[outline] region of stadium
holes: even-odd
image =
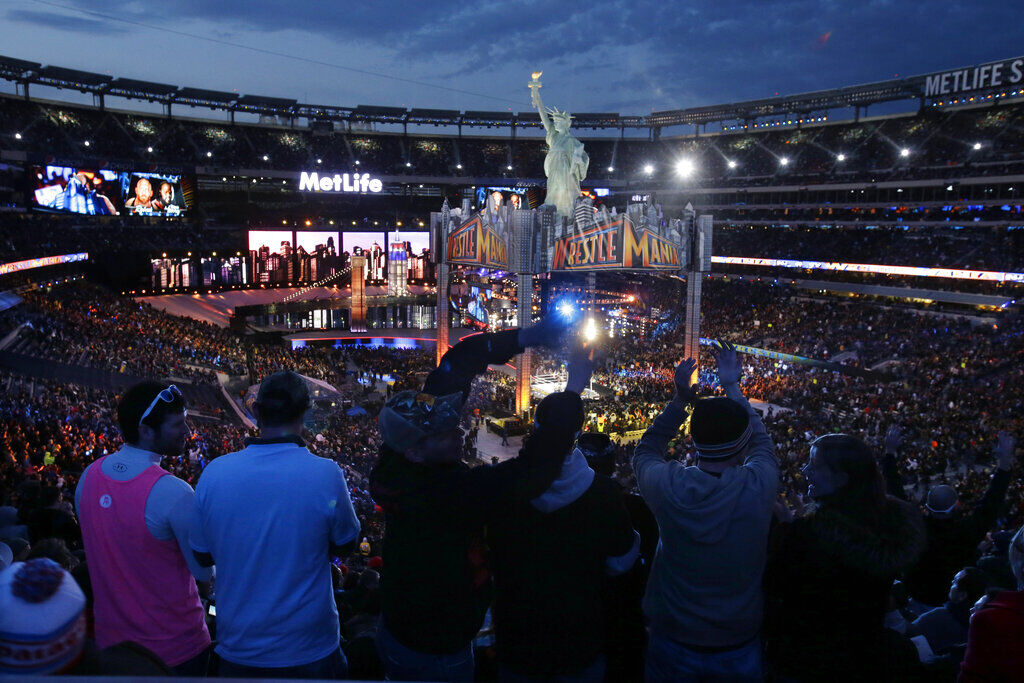
[[[432,680],[740,680],[1022,680],[1024,497],[1015,445],[1024,425],[1024,212],[1024,57],[821,91],[643,114],[572,112],[570,135],[539,102],[540,73],[530,83],[537,111],[473,111],[331,104],[146,81],[0,55],[0,384],[0,672]],[[571,143],[575,177],[563,208],[559,145]],[[170,506],[157,531],[157,503]]]

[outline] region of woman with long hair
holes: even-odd
[[[809,461],[802,470],[808,484],[808,496],[814,501],[809,514],[774,528],[766,577],[768,658],[781,680],[809,681],[828,680],[905,680],[916,665],[916,652],[910,641],[882,626],[893,581],[922,553],[926,543],[925,530],[920,514],[912,506],[888,495],[871,449],[861,440],[846,434],[829,434],[812,442]]]

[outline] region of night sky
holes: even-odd
[[[605,111],[632,114],[811,91],[923,73],[1024,55],[1024,24],[1021,4],[1004,0],[942,1],[864,0],[857,2],[705,0],[650,2],[642,0],[593,0],[589,3],[420,0],[269,1],[191,0],[165,2],[58,0],[0,0],[0,54],[124,77],[242,93],[294,98],[303,102],[342,105],[370,104],[429,108],[526,111],[530,108],[526,84],[532,70],[544,69],[544,104],[581,112]]]

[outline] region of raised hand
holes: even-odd
[[[697,385],[690,385],[690,380],[694,372],[697,368],[697,361],[691,358],[686,358],[680,362],[675,372],[674,379],[676,390],[676,394],[679,399],[687,403],[691,402],[697,398]]]
[[[900,425],[891,425],[886,433],[884,443],[884,452],[887,454],[891,454],[895,455],[904,442],[904,438],[899,426]]]
[[[544,346],[550,348],[555,348],[559,346],[567,335],[571,322],[556,313],[552,312],[544,316],[539,322],[526,328],[520,328],[519,341],[521,346]]]
[[[1016,437],[1007,431],[1001,430],[997,436],[997,445],[995,451],[999,469],[1007,470],[1011,469],[1014,460],[1016,445]]]
[[[724,386],[738,383],[741,377],[741,367],[736,350],[734,345],[728,342],[720,341],[720,348],[716,349],[712,347],[712,353],[715,358],[717,363],[718,373],[720,383]]]
[[[580,394],[587,386],[596,365],[594,361],[594,351],[580,346],[573,350],[568,360],[567,365],[568,378],[565,390]]]

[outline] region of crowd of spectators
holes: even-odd
[[[904,431],[894,475],[903,497],[924,505],[935,486],[953,485],[963,501],[979,500],[989,483],[997,432],[1022,433],[1021,411],[1012,388],[1024,383],[1024,323],[1012,314],[990,319],[941,317],[855,303],[839,304],[802,298],[783,285],[745,281],[711,281],[705,286],[703,336],[825,360],[839,359],[849,373],[743,355],[741,388],[748,397],[769,403],[763,419],[778,459],[780,495],[798,513],[809,507],[805,466],[809,442],[824,433],[854,433],[881,452],[886,428],[897,422]],[[374,615],[374,596],[384,551],[385,515],[371,491],[370,479],[382,445],[375,421],[384,382],[395,381],[387,393],[418,388],[433,365],[433,353],[421,350],[309,347],[292,351],[271,343],[254,342],[200,322],[177,318],[134,301],[115,297],[92,285],[78,284],[28,294],[26,302],[0,315],[6,329],[23,323],[18,352],[142,377],[183,378],[198,384],[214,382],[214,371],[258,381],[281,367],[349,389],[360,385],[368,411],[328,411],[305,435],[310,452],[335,460],[345,475],[352,504],[361,526],[357,551],[342,560],[349,578],[338,577],[342,620],[365,637]],[[83,560],[77,522],[68,504],[84,466],[122,446],[113,413],[119,397],[110,391],[9,373],[1,375],[2,450],[11,455],[2,464],[4,503],[12,504],[18,514],[5,525],[20,528],[17,558],[44,553],[72,572]],[[672,281],[659,281],[638,292],[648,306],[663,311],[646,339],[607,338],[593,376],[600,397],[583,403],[584,431],[620,436],[648,428],[674,390],[673,367],[682,353],[682,313],[672,305],[680,296]],[[208,462],[241,448],[248,431],[226,420],[193,420],[185,451],[163,465],[183,481],[194,484]],[[491,371],[465,393],[466,416],[488,413],[511,405],[510,375]],[[1009,531],[1024,522],[1024,486],[1012,478],[990,532]],[[685,464],[697,463],[697,448],[679,436],[666,442],[666,456]],[[711,360],[703,357],[699,375],[705,393],[722,394]],[[558,353],[536,353],[535,371],[558,371]],[[629,492],[637,486],[623,454],[619,456],[617,479]],[[908,622],[918,617],[909,604],[897,612]],[[464,458],[475,450],[469,438],[460,450]],[[372,648],[366,655],[367,671],[375,671]],[[34,512],[38,509],[61,509],[65,514]],[[472,428],[480,423],[468,416],[463,424]]]

